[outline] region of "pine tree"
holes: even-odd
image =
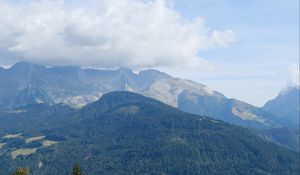
[[[73,166],[72,171],[72,175],[82,175],[80,165],[77,163],[76,162]]]
[[[29,175],[29,169],[27,168],[17,168],[13,174],[11,175]]]

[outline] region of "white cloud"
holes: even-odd
[[[61,64],[71,64],[83,66],[104,67],[102,68],[123,67],[139,68],[150,67],[175,67],[182,66],[193,67],[201,69],[206,69],[210,68],[210,64],[205,60],[198,56],[201,50],[227,46],[235,40],[234,32],[230,30],[221,31],[209,30],[205,25],[204,19],[198,18],[192,21],[187,21],[173,8],[164,0],[145,1],[139,0],[106,0],[85,2],[85,5],[79,6],[80,5],[69,7],[63,0],[38,0],[25,3],[13,3],[6,1],[0,0],[0,50],[4,50],[13,55],[17,55],[29,61],[54,65]],[[0,54],[0,59],[8,59],[7,54],[4,56]]]
[[[299,83],[300,79],[299,74],[300,74],[299,67],[299,65],[295,64],[293,64],[289,66],[288,71],[290,79],[290,84],[294,85],[298,85],[299,87],[300,81]]]

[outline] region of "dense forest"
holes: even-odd
[[[78,110],[61,105],[54,105],[50,106],[41,104],[28,106],[12,111],[5,111],[0,114],[0,144],[0,174],[8,174],[12,172],[18,167],[28,167],[32,174],[50,175],[57,174],[70,174],[70,168],[76,161],[80,164],[82,172],[86,174],[222,174],[299,174],[299,158],[297,153],[265,141],[243,128],[225,123],[211,118],[186,113],[152,99],[128,92],[114,92],[105,95],[98,101]]]

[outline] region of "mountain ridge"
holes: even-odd
[[[283,127],[290,127],[290,123],[283,121],[283,119],[263,109],[238,100],[228,98],[221,93],[213,90],[203,84],[179,78],[175,78],[165,73],[153,69],[143,70],[138,73],[126,68],[121,68],[114,70],[108,70],[84,69],[74,66],[57,66],[47,67],[26,62],[20,62],[9,68],[0,71],[0,108],[13,108],[33,103],[40,103],[55,104],[64,103],[76,108],[80,108],[99,99],[104,94],[114,91],[130,91],[154,98],[162,102],[185,111],[197,114],[209,116],[231,123],[252,128],[264,129]]]

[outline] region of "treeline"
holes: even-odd
[[[16,168],[16,170],[10,175],[29,175],[30,173],[30,172],[29,168],[25,167],[21,167],[23,168]],[[80,165],[77,163],[75,163],[72,168],[71,171],[71,175],[83,175]]]

